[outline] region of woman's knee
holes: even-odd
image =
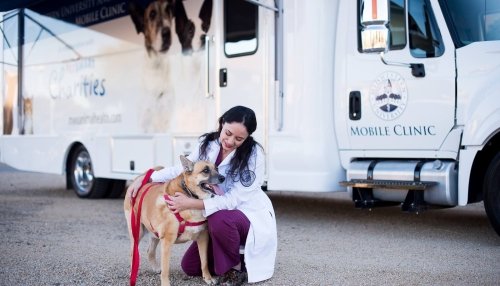
[[[232,224],[231,214],[227,211],[222,210],[214,213],[207,218],[208,222],[208,225],[209,233],[213,235],[213,234],[226,233],[228,229],[233,229],[234,227],[233,222]]]
[[[210,234],[212,238],[216,237],[220,234],[225,237],[229,233],[239,233],[239,235],[246,238],[250,226],[250,222],[248,219],[241,211],[237,210],[223,210],[215,213],[208,217],[208,229]]]
[[[228,211],[225,210],[221,210],[214,213],[207,217],[208,223],[215,223],[227,220],[228,216]]]

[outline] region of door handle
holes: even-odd
[[[227,68],[223,68],[219,70],[219,86],[222,87],[226,87],[227,85]]]
[[[357,120],[361,119],[361,93],[358,91],[351,91],[349,95],[349,118],[352,120]]]

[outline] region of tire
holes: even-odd
[[[124,193],[126,184],[126,180],[111,180],[111,184],[109,188],[109,192],[107,195],[108,198],[121,198],[123,193]]]
[[[486,173],[484,182],[483,186],[484,204],[487,215],[491,224],[496,232],[500,237],[500,152],[494,157],[489,166]]]
[[[74,151],[71,158],[68,169],[71,188],[75,191],[76,195],[81,198],[102,198],[106,196],[111,180],[100,178],[95,178],[93,171],[92,162],[89,154],[85,147],[80,145]]]

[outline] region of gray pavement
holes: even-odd
[[[500,239],[490,226],[481,203],[461,207],[426,211],[418,215],[403,213],[396,207],[379,208],[369,211],[355,209],[346,193],[308,193],[268,192],[277,215],[279,247],[274,278],[255,285],[500,285]],[[129,269],[129,243],[121,199],[88,200],[80,199],[65,189],[64,176],[19,172],[0,163],[0,285],[128,285]],[[188,243],[174,246],[171,261],[171,285],[204,285],[201,279],[184,276],[180,268],[180,261]],[[159,275],[150,270],[145,258],[146,240],[141,246],[142,259],[138,285],[160,285]]]

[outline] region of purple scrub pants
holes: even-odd
[[[239,254],[240,245],[245,245],[250,225],[248,218],[240,210],[222,210],[216,212],[208,217],[209,244],[208,249],[208,263],[210,272],[218,276],[222,275],[232,268],[240,263],[240,252]],[[186,252],[182,260],[181,265],[184,272],[190,276],[201,276],[201,262],[199,256],[197,243],[193,242]]]

